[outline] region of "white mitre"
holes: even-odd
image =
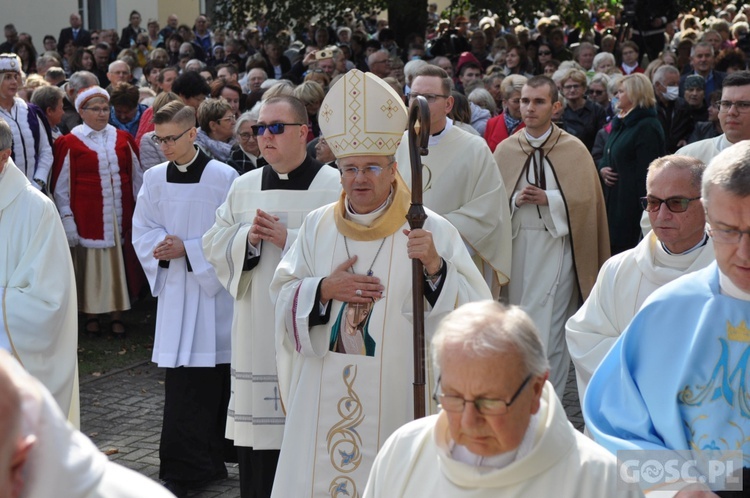
[[[359,155],[387,156],[394,155],[406,128],[408,117],[406,108],[402,100],[391,86],[375,75],[354,69],[348,72],[333,85],[323,101],[318,118],[321,130],[332,151],[337,158]]]

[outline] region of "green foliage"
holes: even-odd
[[[348,8],[361,13],[384,10],[386,6],[386,0],[289,0],[285,1],[269,0],[217,0],[214,16],[218,25],[223,25],[230,29],[239,31],[252,24],[260,15],[265,14],[266,19],[272,20],[280,27],[295,26],[302,20],[312,19],[330,22],[337,18]]]

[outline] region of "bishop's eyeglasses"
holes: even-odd
[[[502,415],[506,413],[511,405],[519,396],[532,377],[530,373],[525,379],[509,401],[497,399],[476,398],[472,400],[468,400],[458,396],[447,395],[442,393],[437,392],[442,381],[439,377],[433,395],[433,399],[445,412],[460,413],[464,411],[466,403],[472,403],[479,414],[485,415]]]

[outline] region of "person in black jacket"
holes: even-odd
[[[82,28],[82,21],[80,15],[77,13],[72,13],[69,19],[70,27],[62,29],[60,32],[57,43],[57,52],[61,54],[64,52],[64,48],[71,39],[76,47],[87,47],[92,44],[90,32]]]
[[[662,0],[658,1],[642,0],[623,0],[623,21],[628,23],[632,30],[632,40],[640,46],[639,56],[648,55],[649,62],[655,60],[664,49],[665,42],[664,35],[666,26],[677,18],[679,12],[675,0]]]
[[[123,49],[136,45],[137,37],[140,33],[144,33],[147,31],[140,26],[142,18],[139,12],[133,9],[130,14],[130,24],[123,29],[118,46]]]

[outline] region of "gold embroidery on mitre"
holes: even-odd
[[[732,326],[728,320],[727,323],[727,335],[729,340],[737,342],[746,342],[750,343],[750,331],[747,326],[745,320],[743,320],[736,326]]]

